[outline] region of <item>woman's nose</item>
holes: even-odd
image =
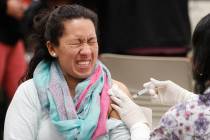
[[[80,54],[85,55],[91,54],[91,46],[86,43],[84,43],[83,46],[80,51]]]

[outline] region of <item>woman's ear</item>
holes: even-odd
[[[46,44],[49,54],[53,57],[57,57],[57,55],[54,48],[53,44],[49,41],[47,41]]]

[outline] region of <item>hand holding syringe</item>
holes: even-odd
[[[152,102],[157,103],[158,103],[166,105],[175,105],[175,104],[186,100],[189,99],[196,97],[197,99],[197,95],[183,88],[177,84],[169,80],[162,81],[154,79],[155,78],[151,78],[149,79],[151,80],[143,85],[144,89],[139,91],[134,95],[133,96],[134,99],[144,94],[149,93]]]
[[[150,82],[148,82],[144,84],[143,87],[145,87],[141,90],[137,90],[139,91],[131,97],[133,97],[133,99],[135,99],[144,94],[148,94],[152,96],[152,98],[157,98],[157,91],[158,93],[157,87],[156,87]]]

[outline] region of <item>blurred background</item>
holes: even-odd
[[[0,25],[0,140],[3,139],[3,127],[5,114],[8,106],[14,94],[17,87],[27,68],[27,65],[31,58],[33,53],[33,44],[29,43],[30,38],[28,38],[33,30],[32,27],[33,18],[38,10],[38,9],[51,8],[55,8],[53,7],[60,4],[71,3],[76,3],[81,4],[90,8],[98,13],[100,22],[99,30],[103,33],[99,34],[101,38],[100,47],[105,48],[107,44],[111,44],[115,42],[108,42],[103,41],[103,37],[110,35],[103,34],[107,29],[111,31],[112,27],[109,28],[107,25],[112,22],[112,18],[111,11],[109,14],[109,6],[105,7],[110,3],[108,3],[101,1],[98,4],[97,0],[88,0],[84,1],[80,0],[48,0],[0,0],[0,16],[1,20]],[[201,18],[210,12],[210,0],[188,0],[188,10],[190,25],[191,33],[192,33],[196,25]],[[169,106],[161,106],[158,108],[159,113],[154,121],[154,125],[156,125],[159,118]],[[178,57],[182,57],[191,59],[192,55],[192,50],[187,50],[187,55],[177,55]],[[120,50],[119,54],[139,55],[132,52],[133,50],[128,53],[126,53]],[[140,105],[144,105],[142,100],[148,101],[147,97],[137,101]],[[115,51],[109,51],[108,49],[104,52],[109,53],[113,53]],[[189,40],[188,45],[190,45],[190,36],[186,38]],[[148,53],[148,56],[157,56],[152,54]],[[166,55],[158,54],[157,55],[163,57]],[[133,79],[135,82],[141,79]],[[142,19],[138,22],[145,22]],[[112,67],[110,63],[106,65]],[[131,6],[129,10],[133,11]],[[121,0],[119,2],[115,4],[120,4]],[[103,10],[107,8],[107,11]],[[122,39],[117,41],[123,41]],[[140,2],[142,0],[137,0]],[[135,25],[135,20],[133,24]],[[173,54],[172,56],[177,56]],[[103,51],[100,53],[103,54]],[[124,0],[121,2],[125,2]],[[121,23],[122,25],[125,23]],[[147,54],[143,55],[147,56]],[[138,15],[139,13],[135,14]]]

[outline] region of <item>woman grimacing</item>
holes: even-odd
[[[117,114],[111,107],[108,91],[112,84],[117,84],[125,93],[129,93],[124,85],[117,81],[112,80],[109,71],[98,59],[98,47],[96,31],[97,27],[97,17],[95,13],[84,7],[77,5],[64,5],[56,8],[51,12],[44,12],[34,19],[35,25],[35,31],[32,42],[35,47],[35,53],[30,63],[28,72],[26,76],[26,81],[19,86],[11,103],[8,109],[5,121],[4,138],[6,140],[16,139],[27,140],[63,140],[80,140],[99,139],[103,140],[110,139],[130,139],[130,133],[125,125],[119,118]]]

